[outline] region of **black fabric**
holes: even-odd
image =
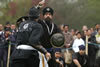
[[[5,39],[3,31],[0,35],[0,46],[4,46]]]
[[[79,50],[85,50],[85,46],[84,45],[80,45],[79,48]]]
[[[60,29],[56,26],[56,24],[54,24],[54,28],[51,34],[49,33],[46,25],[47,24],[50,30],[51,30],[52,26],[51,22],[47,22],[46,20],[45,23],[44,22],[43,20],[39,20],[38,23],[40,23],[42,26],[44,31],[44,33],[40,41],[41,42],[41,44],[44,48],[52,48],[52,46],[50,42],[51,37],[54,34],[59,32],[61,32]],[[56,61],[55,61],[54,50],[52,49],[52,51],[49,52],[51,53],[51,57],[53,57],[48,62],[49,67],[56,67]],[[45,23],[47,23],[45,24]]]
[[[53,15],[54,12],[52,8],[51,7],[47,7],[43,9],[43,15],[45,15],[45,13],[49,12]]]
[[[39,18],[38,17],[40,16],[40,12],[39,9],[38,9],[34,7],[32,7],[31,9],[30,7],[29,13],[29,17]]]
[[[96,43],[96,37],[94,36],[92,36],[88,38],[88,42],[95,43]],[[84,41],[86,41],[86,37],[84,37],[86,36],[82,37]]]
[[[91,42],[89,43],[88,44],[88,50],[89,62],[89,67],[94,67],[94,66],[96,62],[96,54],[99,48],[97,45],[92,44],[92,43],[96,43],[96,37],[92,35],[88,40],[88,42]],[[83,37],[83,38],[85,42],[86,37]],[[92,53],[91,54],[91,52],[92,52]]]
[[[65,61],[61,56],[60,58],[56,58],[63,64],[63,67],[65,67]],[[62,67],[62,65],[56,62],[57,66],[55,67]]]
[[[51,36],[56,33],[60,33],[59,32],[61,33],[61,30],[55,25],[57,24],[54,24],[54,28],[52,34],[49,34],[47,28],[45,24],[42,20],[39,20],[38,23],[40,23],[42,25],[44,32],[44,33],[41,39],[41,43],[43,46],[43,47],[47,48],[51,48],[52,46],[50,42]],[[51,23],[46,22],[48,25],[51,31],[51,26],[52,28]]]
[[[34,21],[29,20],[27,21],[26,21],[20,24],[20,26],[18,30],[17,37],[17,41],[18,45],[21,44],[26,44],[37,45],[41,44],[39,43],[40,41],[40,39],[43,33],[43,29],[41,25],[38,23]],[[26,24],[27,28],[25,30],[24,28]]]
[[[88,56],[86,55],[81,55],[78,53],[74,53],[72,56],[72,60],[74,59],[77,59],[82,67],[88,67]],[[78,67],[74,64],[73,60],[71,64],[71,67]]]
[[[51,58],[48,62],[49,67],[57,67],[56,60],[54,53],[54,49],[53,47],[50,53],[51,54]]]
[[[23,16],[19,18],[18,19],[16,22],[16,26],[19,27],[20,23],[24,22],[22,21],[24,20],[22,19],[27,20],[30,18],[27,16]]]
[[[46,50],[42,48],[38,47],[38,46],[42,45],[40,43],[40,41],[42,37],[44,32],[42,27],[41,24],[40,24],[36,22],[32,19],[30,19],[20,24],[17,35],[17,41],[18,45],[24,44],[25,45],[29,45],[35,48],[41,52],[44,53],[46,52]]]
[[[11,56],[10,63],[10,67],[39,67],[39,61],[40,63],[39,56],[39,55],[37,51],[33,50],[23,50],[18,49],[14,50],[14,51]]]
[[[89,65],[90,67],[94,67],[94,66],[96,62],[96,55],[98,50],[98,46],[89,44],[88,47],[88,51],[89,61]],[[91,54],[91,52],[92,52],[92,53]]]

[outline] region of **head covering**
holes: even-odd
[[[30,7],[29,13],[29,17],[31,17],[38,18],[40,15],[39,9],[38,9],[34,7],[32,7],[31,9]]]
[[[28,20],[29,17],[27,16],[23,16],[19,18],[18,18],[16,22],[23,22],[23,18],[25,20]]]
[[[18,19],[16,22],[16,26],[19,27],[20,23],[24,22],[24,21],[28,20],[29,17],[27,16],[23,16],[19,18]]]
[[[56,48],[55,47],[54,52],[61,52],[61,48]]]
[[[53,16],[54,11],[51,7],[47,7],[43,9],[43,15],[45,15],[45,13],[50,12]]]
[[[5,25],[9,25],[10,23],[8,20],[5,24]]]
[[[84,45],[80,45],[79,48],[79,50],[85,50],[85,46]]]

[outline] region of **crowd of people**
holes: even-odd
[[[84,45],[85,47],[86,43],[85,45],[86,41],[85,43],[86,39],[86,34],[88,37],[88,58],[89,56],[88,60],[88,64],[92,65],[90,66],[92,67],[96,67],[95,64],[99,62],[96,62],[96,58],[99,61],[96,56],[98,52],[99,47],[98,47],[100,43],[100,24],[96,24],[95,26],[95,30],[94,28],[88,29],[89,28],[85,25],[84,27],[83,25],[82,32],[79,32],[79,30],[71,29],[69,31],[69,25],[63,25],[63,28],[61,28],[63,35],[64,33],[65,39],[64,47],[60,48],[62,49],[56,49],[55,47],[55,55],[57,63],[57,65],[60,64],[58,67],[65,67],[67,65],[68,67],[72,67],[72,66],[71,66],[74,59],[73,57],[75,54],[73,53],[78,53],[80,51],[79,48],[80,45]],[[3,61],[3,66],[6,67],[7,63],[8,49],[8,45],[11,45],[12,49],[11,47],[11,54],[12,52],[15,48],[17,43],[16,42],[17,33],[17,29],[15,24],[10,24],[10,22],[7,22],[4,27],[1,23],[0,26],[0,63],[2,67],[2,64],[1,64]],[[82,61],[81,59],[79,62]],[[74,65],[73,67],[76,67]],[[59,58],[60,60],[57,59]],[[61,66],[60,65],[62,65],[64,66]]]
[[[15,24],[10,24],[10,22],[8,22],[3,26],[4,25],[0,24],[0,67],[7,67],[8,49],[9,49],[8,46],[11,45],[11,55],[10,59],[8,59],[10,62],[10,67],[100,67],[99,60],[100,62],[100,53],[99,49],[100,39],[100,24],[96,24],[95,27],[91,28],[89,28],[85,25],[83,26],[81,31],[77,29],[68,29],[72,26],[66,24],[62,24],[62,25],[58,27],[52,20],[53,18],[54,11],[51,7],[47,7],[43,9],[43,19],[39,19],[39,14],[40,16],[39,9],[35,7],[33,7],[29,10],[29,14],[26,18],[28,19],[25,19],[25,17],[23,17],[17,22],[19,26],[17,28]],[[51,45],[50,40],[50,39],[54,33],[59,33],[63,34],[65,39],[64,46],[60,48],[55,48]],[[86,42],[88,45],[88,50],[86,54],[86,51]],[[41,61],[44,62],[42,61],[46,62],[41,64],[43,65],[40,65]],[[42,57],[43,58],[42,60],[38,57]],[[19,22],[21,23],[18,23]]]

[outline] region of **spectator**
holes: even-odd
[[[96,45],[96,37],[92,35],[91,30],[89,29],[86,31],[86,36],[84,38],[83,36],[84,41],[86,41],[86,37],[87,35],[88,39],[88,51],[89,61],[89,65],[90,67],[94,67],[95,62],[96,60],[95,61],[96,57],[96,54],[98,50],[98,46],[94,45],[94,42]],[[91,52],[92,52],[92,53],[91,54]]]
[[[98,45],[97,45],[99,48],[98,53],[97,51],[96,58],[98,58],[98,56],[100,60],[100,29],[99,27],[97,31],[99,32],[96,34],[96,41]]]
[[[5,39],[4,35],[3,26],[4,25],[0,24],[0,67],[2,67],[1,61],[2,62],[3,60],[3,67],[6,67],[7,63],[7,51],[6,47],[8,46],[5,46]]]
[[[59,26],[61,27],[60,28],[63,33],[63,28],[64,24],[63,24]]]
[[[13,37],[15,39],[11,41],[11,53],[15,48],[16,44],[17,32],[16,26],[13,24],[11,24],[11,37]]]
[[[62,59],[61,49],[59,48],[55,48],[55,54],[56,62],[57,66],[55,67],[65,67],[65,62],[63,58]]]
[[[97,33],[97,29],[100,28],[100,24],[96,24],[95,27],[95,29],[93,33],[92,32],[92,36],[95,36]]]
[[[76,30],[75,29],[71,29],[71,33],[73,37],[74,41],[77,37],[76,34]]]
[[[96,42],[100,44],[100,28],[98,28],[97,31],[96,38]]]
[[[74,52],[79,52],[79,50],[78,46],[83,45],[85,45],[85,43],[81,36],[81,32],[78,32],[77,34],[77,38],[75,39],[73,43],[72,48]]]
[[[64,25],[63,29],[64,27],[64,31],[63,32],[65,39],[64,47],[66,48],[70,48],[72,46],[73,38],[72,34],[69,32],[69,25]],[[71,50],[67,49],[63,51],[65,52],[64,53],[65,63],[66,63],[68,67],[70,67],[70,64],[72,60],[72,56],[71,58],[72,54],[72,50],[70,49]]]
[[[88,30],[88,28],[85,24],[82,28],[82,31],[84,31]]]
[[[11,28],[11,25],[9,21],[7,22],[6,23],[4,27],[4,30],[9,30],[10,32]]]
[[[79,52],[73,54],[72,57],[72,66],[70,67],[89,67],[88,64],[88,57],[85,53],[85,46],[83,45],[78,46],[79,48]]]
[[[90,28],[92,34],[94,32],[94,28]]]
[[[69,25],[64,25],[63,29],[64,29],[63,33],[65,37],[65,45],[64,43],[65,48],[68,48],[72,46],[73,38],[72,34],[69,32]]]

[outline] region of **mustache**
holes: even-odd
[[[52,18],[48,17],[44,20],[50,21],[51,19]]]
[[[50,19],[50,17],[45,18],[48,19]]]

